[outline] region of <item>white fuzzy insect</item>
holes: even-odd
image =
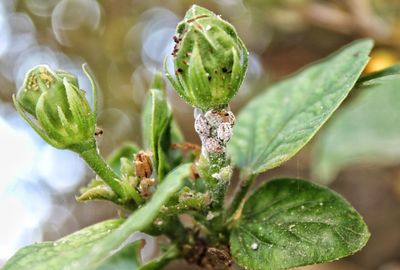
[[[217,131],[217,137],[222,143],[226,144],[230,139],[232,135],[232,125],[229,123],[222,123],[218,126]]]
[[[202,115],[198,115],[195,120],[195,130],[200,136],[201,137],[206,137],[210,136],[210,127],[206,118]]]
[[[205,148],[208,154],[209,153],[222,153],[223,151],[223,147],[219,141],[217,139],[213,138],[207,138],[205,141]]]

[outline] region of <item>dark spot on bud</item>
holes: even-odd
[[[174,35],[173,38],[173,39],[175,43],[179,43],[183,40],[182,39],[181,35],[177,34],[178,35]]]
[[[103,135],[103,129],[102,129],[98,127],[96,127],[94,135],[96,136],[100,136]]]
[[[180,68],[179,67],[176,71],[177,74],[182,74],[183,72],[184,71]]]
[[[174,45],[173,52],[170,54],[175,57],[176,57],[176,55],[179,49],[179,43],[182,41],[182,37],[178,36],[179,35],[175,35],[174,34],[173,39],[175,43],[175,47]]]
[[[207,75],[209,81],[211,81],[212,78],[210,74]]]
[[[223,67],[222,70],[222,72],[226,73],[228,71],[227,68]]]
[[[177,45],[175,45],[173,49],[173,52],[170,54],[174,57],[176,57],[176,54],[178,51]]]

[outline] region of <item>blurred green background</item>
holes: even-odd
[[[93,175],[82,162],[71,153],[54,149],[44,144],[28,127],[16,113],[11,103],[11,97],[21,85],[25,74],[33,65],[46,64],[56,69],[63,69],[76,74],[83,89],[90,90],[90,84],[80,68],[83,63],[88,63],[100,87],[98,124],[105,132],[99,140],[101,153],[106,155],[123,142],[130,140],[140,142],[140,114],[146,92],[155,71],[162,70],[164,59],[172,53],[174,28],[190,5],[197,4],[212,10],[234,25],[250,51],[249,71],[239,93],[230,106],[236,113],[249,99],[265,89],[268,85],[308,64],[325,56],[355,39],[369,37],[375,39],[376,45],[365,73],[376,71],[399,62],[400,52],[400,1],[396,0],[282,0],[216,0],[212,1],[132,0],[104,1],[86,0],[1,0],[0,5],[0,254],[0,265],[20,247],[35,242],[55,239],[100,220],[117,215],[118,208],[105,202],[75,203],[75,197],[79,192],[79,187],[88,181]],[[378,93],[366,98],[361,90],[349,98],[343,108],[311,143],[288,163],[266,174],[264,178],[280,175],[288,175],[307,178],[329,185],[348,199],[365,218],[372,235],[367,247],[354,256],[340,261],[306,269],[368,269],[391,270],[400,269],[400,86],[397,80],[389,89],[369,89]],[[181,101],[167,82],[167,93],[173,106],[174,114],[188,142],[200,143],[193,129],[193,109]],[[142,255],[147,259],[154,251],[155,240],[147,237],[147,245]],[[341,145],[341,139],[348,143],[332,158],[333,149]],[[375,131],[382,118],[386,121],[381,133]],[[352,148],[362,137],[366,143],[359,146],[359,152]],[[185,265],[178,264],[170,267],[175,270]],[[364,124],[361,128],[351,125],[356,122]],[[342,125],[341,119],[351,119]],[[171,63],[167,58],[167,66],[171,68]],[[320,169],[321,159],[325,167]],[[357,155],[346,156],[350,152]]]

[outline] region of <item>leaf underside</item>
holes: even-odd
[[[265,184],[252,195],[245,204],[240,218],[231,233],[230,242],[232,254],[237,263],[247,269],[268,270],[285,269],[300,266],[326,262],[350,255],[361,249],[366,243],[369,237],[368,229],[361,217],[341,196],[327,189],[303,180],[291,179],[278,179]]]
[[[277,166],[290,158],[300,150],[312,137],[346,97],[354,85],[369,59],[368,55],[372,46],[372,40],[362,40],[351,44],[328,58],[303,70],[295,75],[271,87],[264,93],[257,97],[242,110],[238,117],[233,136],[229,146],[229,150],[236,165],[250,174],[257,174]]]

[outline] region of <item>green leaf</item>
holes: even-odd
[[[178,167],[166,176],[164,182],[160,184],[149,202],[135,212],[120,226],[122,220],[113,220],[100,223],[87,228],[54,242],[46,242],[26,247],[17,252],[6,264],[3,269],[6,270],[24,270],[28,269],[35,270],[67,270],[79,270],[83,269],[88,270],[96,269],[120,247],[131,234],[146,229],[156,218],[162,206],[168,202],[170,198],[180,190],[183,185],[184,180],[189,174],[191,164],[185,164]]]
[[[172,117],[171,109],[165,97],[164,92],[160,89],[150,89],[142,114],[142,128],[144,145],[145,149],[151,150],[153,154],[153,162],[158,176],[158,180],[161,181],[168,170],[169,166],[167,158],[167,154],[171,143],[170,134],[170,125]],[[160,87],[160,79],[157,74],[153,85]]]
[[[175,120],[173,119],[171,122],[171,142],[174,143],[182,143],[186,140],[185,139],[181,129],[180,128]]]
[[[400,73],[400,64],[396,64],[382,70],[377,71],[363,76],[358,79],[357,84],[369,84],[378,81],[390,78],[394,75],[399,75]]]
[[[321,134],[316,142],[313,153],[313,175],[321,182],[327,183],[334,179],[338,172],[344,168],[352,165],[361,164],[371,164],[383,166],[389,166],[400,164],[400,76],[398,75],[373,84],[366,88],[361,89],[352,102],[348,104],[333,117]]]
[[[171,260],[175,259],[177,255],[179,252],[178,248],[176,246],[172,245],[169,249],[158,258],[152,260],[141,266],[139,270],[154,270],[163,269]]]
[[[251,174],[259,173],[275,167],[289,159],[295,154],[309,141],[322,125],[332,114],[349,93],[369,59],[368,55],[372,46],[372,40],[362,40],[351,44],[328,58],[303,70],[295,75],[271,87],[264,93],[256,98],[245,107],[239,115],[229,147],[234,163]]]
[[[141,262],[140,251],[143,245],[143,241],[136,241],[129,244],[124,247],[119,251],[106,260],[97,270],[112,270],[116,269],[121,270],[134,270],[140,268]]]
[[[118,197],[107,184],[100,184],[95,186],[82,189],[82,194],[78,197],[76,199],[81,202],[83,201],[98,200],[107,200],[111,201],[118,202]]]
[[[121,176],[121,171],[120,173],[121,165],[121,158],[128,158],[129,160],[133,160],[133,155],[139,152],[139,148],[136,144],[130,143],[125,143],[111,153],[107,159],[107,161],[111,168],[120,176]]]
[[[355,253],[365,245],[370,235],[367,227],[359,214],[339,195],[328,189],[303,180],[289,179],[276,179],[262,186],[245,203],[241,217],[231,232],[230,239],[231,251],[236,262],[247,269],[260,269],[267,270],[286,269],[294,267],[331,261]]]
[[[83,229],[54,242],[44,242],[25,247],[19,250],[4,266],[3,270],[24,270],[28,269],[32,270],[67,269],[84,269],[75,264],[78,259],[87,256],[88,253],[107,236],[111,234],[116,229],[121,225],[123,220],[119,219],[117,220],[108,220]]]
[[[128,237],[135,232],[142,231],[153,223],[160,211],[161,207],[167,203],[171,197],[179,191],[183,185],[185,178],[189,176],[191,164],[183,164],[178,167],[169,173],[164,180],[159,186],[149,202],[136,211],[116,230],[101,241],[89,252],[75,263],[81,267],[75,269],[78,270],[83,269],[88,270],[93,269],[101,264],[104,259],[108,258],[111,254],[111,252],[119,248]],[[72,268],[68,270],[76,270]]]

